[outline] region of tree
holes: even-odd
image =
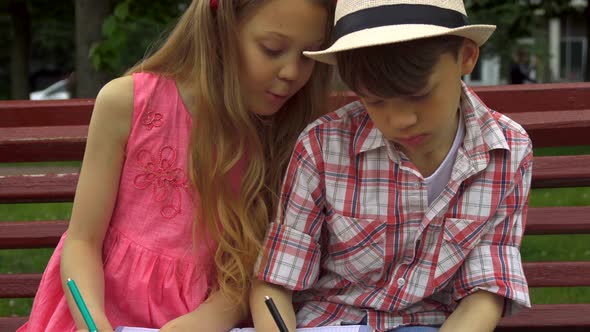
[[[114,76],[120,75],[155,49],[188,5],[191,0],[162,0],[158,1],[144,0],[116,0],[113,13],[103,23],[103,40],[97,44],[91,51],[94,68],[108,72]]]
[[[95,97],[99,90],[110,78],[109,74],[94,68],[90,59],[90,52],[94,45],[102,39],[102,25],[105,19],[111,14],[112,10],[111,4],[109,0],[75,0],[76,30],[76,65],[75,82],[76,96],[80,98],[91,98]]]
[[[586,22],[586,32],[587,46],[589,42],[590,44],[590,1],[588,1],[584,14],[585,14]],[[586,53],[586,59],[585,63],[586,63],[585,77],[585,81],[590,81],[590,53],[588,50]]]
[[[13,39],[11,55],[10,75],[11,79],[11,95],[12,99],[28,99],[30,89],[28,77],[29,77],[29,67],[31,36],[31,20],[29,10],[25,0],[10,0],[8,4],[8,8],[11,17],[13,33]]]

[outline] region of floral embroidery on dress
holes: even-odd
[[[149,111],[145,113],[144,114],[141,120],[142,124],[146,126],[148,130],[150,130],[155,127],[160,127],[162,124],[163,115],[161,113],[157,113]]]
[[[170,220],[182,212],[182,190],[188,192],[187,176],[183,170],[175,166],[176,158],[176,150],[169,146],[162,147],[158,154],[154,155],[149,150],[143,149],[137,154],[137,158],[139,165],[143,168],[143,172],[135,177],[133,182],[135,187],[142,190],[147,189],[151,187],[153,199],[157,202],[164,202],[160,211],[162,216]]]

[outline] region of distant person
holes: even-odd
[[[510,84],[521,84],[536,83],[534,72],[532,65],[529,59],[529,55],[527,51],[523,49],[519,49],[513,60],[510,71]]]

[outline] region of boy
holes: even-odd
[[[459,0],[388,0],[374,1],[340,0],[336,6],[335,43],[328,50],[306,53],[310,58],[329,63],[337,63],[343,80],[361,99],[314,122],[301,135],[294,151],[283,188],[281,209],[277,222],[270,224],[256,270],[258,279],[252,290],[250,303],[256,328],[261,331],[274,331],[276,327],[263,302],[266,295],[272,297],[291,331],[298,327],[363,323],[378,331],[449,331],[493,331],[500,317],[530,303],[519,251],[526,217],[532,165],[532,147],[529,137],[521,127],[506,117],[489,109],[461,81],[461,76],[471,73],[479,57],[479,48],[491,35],[496,26],[468,24],[463,2]]]

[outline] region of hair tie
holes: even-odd
[[[210,7],[213,9],[217,9],[218,7],[218,0],[211,0],[210,3]]]

